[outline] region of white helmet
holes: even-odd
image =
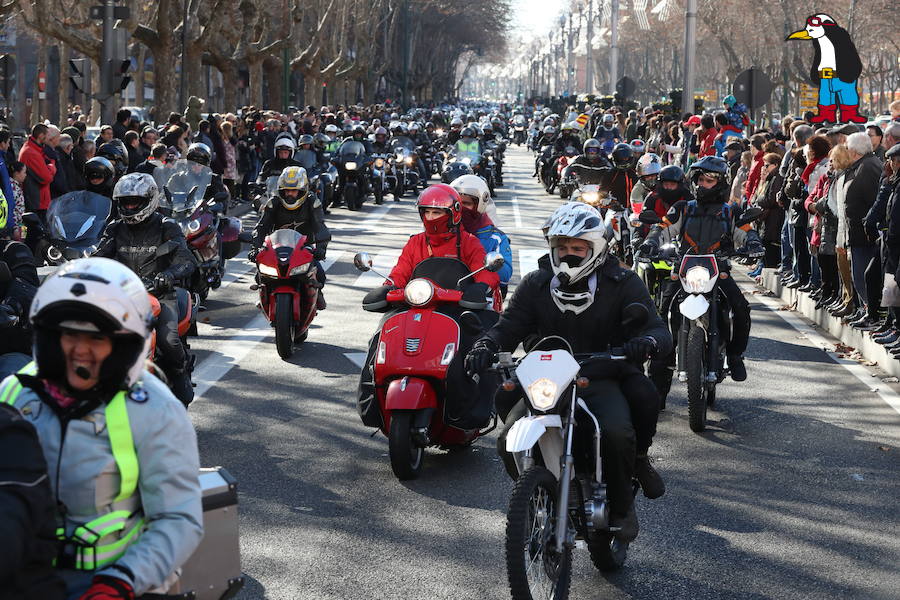
[[[606,259],[609,249],[607,235],[607,229],[599,212],[589,205],[578,202],[569,202],[556,209],[543,226],[544,235],[550,247],[551,266],[558,282],[562,285],[569,285],[583,279],[595,271]],[[553,300],[562,311],[570,310],[578,314],[587,308],[593,300],[593,291],[575,295],[564,292],[551,285]],[[562,261],[555,250],[562,238],[575,238],[586,241],[590,247],[587,256],[577,261]]]
[[[331,136],[336,136],[339,132],[339,130],[337,126],[333,124],[330,124],[325,127],[325,133]]]
[[[657,175],[661,169],[661,163],[659,157],[654,153],[646,153],[637,161],[637,173],[639,177],[642,177],[652,175]]]
[[[107,258],[84,258],[67,263],[45,280],[38,290],[32,302],[29,316],[35,330],[34,358],[38,368],[38,377],[61,382],[65,377],[65,360],[59,344],[60,329],[103,333],[113,338],[113,351],[101,366],[100,378],[104,391],[111,394],[123,389],[128,389],[140,380],[150,345],[151,324],[153,319],[151,305],[144,285],[139,277],[125,265]]]
[[[478,199],[477,209],[479,213],[485,213],[490,196],[490,191],[488,186],[482,178],[472,173],[467,175],[463,175],[453,180],[450,184],[459,194],[464,194]]]
[[[277,157],[277,151],[281,148],[285,148],[289,149],[292,155],[295,149],[295,145],[293,141],[290,137],[281,137],[275,141],[274,146],[274,151]]]
[[[159,203],[158,185],[151,175],[144,173],[131,173],[125,175],[116,183],[113,193],[113,200],[117,206],[118,214],[122,221],[128,224],[138,224],[144,221],[157,211]]]

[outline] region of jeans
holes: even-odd
[[[793,246],[792,244],[793,228],[788,219],[785,219],[781,233],[781,263],[782,271],[786,271],[793,268]]]
[[[809,282],[811,273],[811,269],[809,247],[807,239],[808,231],[806,227],[792,227],[792,241],[794,257],[794,272],[797,278],[803,283]]]
[[[858,306],[863,306],[868,300],[866,290],[866,270],[872,260],[877,254],[876,246],[866,245],[864,246],[850,246],[850,253],[852,280],[854,290],[858,299]]]
[[[822,106],[831,106],[836,104],[849,105],[859,105],[859,100],[858,93],[856,88],[857,84],[856,79],[852,82],[848,83],[841,81],[839,78],[835,77],[831,79],[820,79],[819,88],[818,104]]]
[[[156,326],[157,336],[156,342],[159,366],[164,371],[175,396],[186,406],[192,401],[194,395],[188,370],[188,356],[185,348],[178,334],[178,312],[176,300],[172,299],[160,299],[160,305],[161,311],[158,317]]]

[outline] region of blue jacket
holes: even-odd
[[[4,153],[0,151],[0,191],[2,191],[5,207],[0,207],[0,211],[5,212],[7,216],[6,230],[10,230],[16,226],[14,210],[14,193],[12,188],[8,170],[5,160]]]
[[[493,251],[500,252],[504,259],[504,265],[497,273],[500,279],[501,285],[507,285],[512,277],[513,270],[513,266],[510,242],[506,234],[493,225],[488,225],[474,232],[484,248],[486,254]]]

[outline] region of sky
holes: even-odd
[[[564,0],[512,0],[511,5],[513,17],[512,22],[514,33],[518,33],[529,39],[535,34],[541,34],[546,33],[555,21],[554,17],[559,14],[565,4]]]

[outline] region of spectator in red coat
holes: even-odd
[[[714,144],[718,131],[716,127],[714,117],[708,114],[701,118],[700,128],[698,128],[697,133],[699,140],[699,148],[698,159],[707,156],[712,156],[716,155],[716,149]]]
[[[748,199],[753,197],[757,186],[760,181],[761,172],[763,167],[765,153],[763,149],[766,139],[763,134],[754,134],[750,140],[753,157],[749,174],[744,189],[744,198]]]
[[[29,209],[34,209],[42,215],[49,207],[51,199],[50,185],[56,173],[55,161],[47,157],[44,150],[48,131],[48,126],[41,124],[37,124],[32,127],[31,135],[22,147],[19,153],[19,161],[26,165],[28,176],[36,183],[39,190],[39,206],[29,206]],[[26,197],[26,204],[30,204],[29,200],[33,200]]]

